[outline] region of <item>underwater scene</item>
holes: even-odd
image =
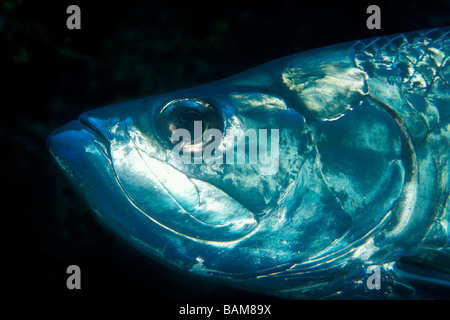
[[[7,0],[0,5],[0,47],[4,113],[0,127],[4,151],[2,177],[5,184],[3,248],[8,259],[3,265],[2,291],[12,295],[73,298],[126,298],[168,300],[250,299],[439,300],[450,298],[449,134],[450,124],[450,1],[408,1],[350,4],[325,1],[320,3],[289,1],[259,5],[204,2],[128,1],[123,3]]]

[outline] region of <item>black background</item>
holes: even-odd
[[[122,1],[48,1],[7,0],[0,3],[0,133],[2,145],[1,167],[2,195],[1,217],[2,255],[1,291],[9,296],[83,298],[206,299],[264,299],[268,297],[218,285],[170,270],[138,254],[100,226],[56,166],[45,147],[45,138],[51,131],[89,109],[113,103],[189,87],[219,79],[286,55],[330,44],[393,33],[450,25],[450,1],[364,1],[354,2],[309,0],[305,1],[243,2],[211,1],[207,3],[192,1],[177,2],[132,0]],[[67,290],[66,285],[66,268],[73,263],[81,267],[82,290]],[[72,3],[81,7],[81,30],[67,30],[66,25],[66,9]],[[368,30],[366,26],[366,9],[372,3],[381,7],[381,30]]]

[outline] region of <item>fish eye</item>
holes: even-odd
[[[172,146],[179,142],[172,140],[172,134],[178,129],[184,129],[189,132],[191,141],[201,150],[210,142],[208,141],[203,141],[205,131],[214,128],[223,131],[223,121],[218,111],[211,103],[199,98],[181,98],[172,100],[164,105],[160,112],[158,122],[161,137]]]

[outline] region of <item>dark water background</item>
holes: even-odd
[[[52,161],[45,147],[45,138],[53,130],[87,110],[108,104],[185,88],[219,79],[286,55],[313,48],[340,42],[399,32],[450,25],[450,1],[362,1],[358,2],[328,1],[279,1],[230,4],[225,1],[211,1],[207,4],[194,1],[171,2],[134,0],[120,1],[50,1],[0,0],[0,116],[2,202],[1,211],[2,269],[0,287],[4,294],[32,297],[67,297],[171,299],[241,299],[260,299],[264,296],[225,287],[174,272],[136,253],[100,226]],[[80,265],[82,273],[82,290],[70,291],[66,288],[66,267],[72,264]],[[381,6],[382,30],[366,29],[366,9],[371,3]],[[81,7],[81,30],[67,30],[66,25],[66,9],[72,3]]]

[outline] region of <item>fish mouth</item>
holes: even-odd
[[[60,166],[65,170],[67,166],[62,166],[60,160],[66,162],[67,160],[72,158],[69,153],[71,149],[73,152],[72,156],[74,156],[77,149],[83,149],[89,154],[88,146],[94,146],[109,160],[109,148],[110,144],[104,130],[97,126],[95,122],[83,114],[78,119],[67,123],[50,133],[46,140],[46,147],[57,161]],[[94,149],[90,149],[91,153]]]
[[[148,222],[148,218],[143,216],[136,208],[131,205],[116,176],[109,152],[109,141],[101,128],[97,128],[94,122],[83,116],[81,121],[75,120],[65,124],[52,132],[47,138],[46,146],[63,173],[73,185],[80,197],[87,202],[100,223],[111,229],[120,237],[135,244],[137,239],[147,247],[158,248],[159,246],[152,245],[158,237],[158,232]]]
[[[166,162],[146,153],[135,145],[125,121],[121,121],[115,125],[113,130],[106,126],[104,120],[82,114],[79,119],[68,123],[51,133],[47,139],[47,146],[58,164],[98,215],[104,219],[123,220],[120,215],[128,215],[125,211],[134,212],[132,217],[121,223],[114,222],[115,225],[131,225],[129,220],[147,218],[146,224],[161,227],[165,230],[196,241],[213,241],[226,242],[241,239],[255,229],[257,223],[252,213],[218,188],[206,182],[189,177],[181,171]]]
[[[116,179],[109,155],[109,143],[105,136],[90,122],[74,120],[63,125],[50,133],[46,140],[46,145],[51,155],[78,195],[87,203],[101,223],[107,226],[125,239],[129,238],[128,232],[120,226],[135,215],[131,210],[125,212],[119,209],[129,205],[126,197],[121,196],[121,189]]]
[[[99,128],[95,123],[91,122],[93,118],[89,118],[89,117],[83,114],[79,117],[78,121],[85,127],[86,131],[93,135],[96,139],[97,143],[101,143],[104,147],[109,149],[109,141],[104,131]]]
[[[109,142],[104,133],[92,123],[88,121],[85,117],[80,117],[80,120],[75,120],[67,123],[50,133],[46,140],[46,146],[54,159],[63,172],[88,201],[93,205],[96,201],[97,193],[91,190],[105,191],[104,182],[106,180],[110,181],[112,186],[117,184],[111,165],[109,150]],[[92,192],[84,192],[86,188]]]

